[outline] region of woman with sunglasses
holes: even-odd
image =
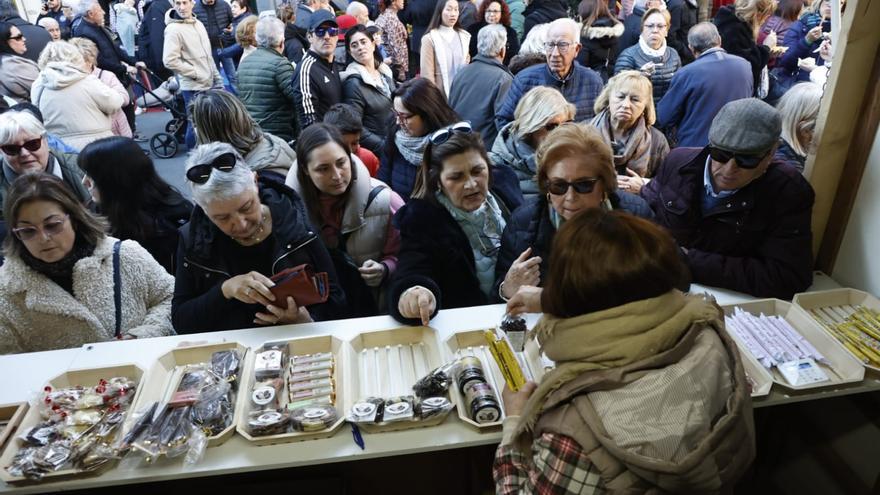
[[[667,45],[667,37],[671,21],[669,11],[653,8],[645,12],[641,22],[641,33],[638,43],[623,50],[618,57],[614,67],[615,74],[625,70],[637,70],[650,78],[653,86],[653,100],[656,105],[668,90],[673,75],[681,66],[681,60],[676,50]]]
[[[437,310],[486,304],[492,299],[495,268],[501,241],[501,235],[512,211],[523,201],[514,176],[506,167],[492,167],[479,136],[467,122],[460,122],[434,132],[426,149],[413,198],[399,210],[395,218],[402,240],[397,269],[389,290],[390,314],[405,323],[426,325]]]
[[[185,173],[196,205],[189,223],[182,228],[178,244],[172,317],[177,333],[192,333],[336,319],[345,315],[345,297],[338,283],[330,257],[312,226],[300,197],[273,174],[259,174],[251,170],[230,144],[213,142],[198,146],[188,157]],[[269,277],[302,264],[309,264],[315,273],[327,272],[329,284],[329,298],[324,302],[304,308],[291,296],[279,302],[269,289],[275,285]]]
[[[459,2],[455,0],[442,0],[437,2],[427,33],[421,38],[420,59],[420,76],[433,82],[442,92],[444,96],[449,96],[451,84],[459,70],[470,62],[469,48],[471,35],[461,27],[460,21]]]
[[[653,219],[653,212],[645,201],[638,196],[617,190],[617,180],[610,148],[595,128],[586,124],[564,124],[549,134],[537,151],[537,182],[540,194],[533,197],[514,212],[503,233],[495,274],[496,278],[494,296],[503,300],[511,298],[521,286],[540,286],[550,268],[548,257],[557,229],[583,211],[594,209],[622,211],[644,218]]]
[[[90,213],[56,176],[45,173],[24,174],[11,185],[4,202],[10,233],[4,240],[5,263],[0,269],[0,354],[42,351],[54,349],[78,347],[86,343],[121,339],[151,337],[173,334],[170,317],[173,279],[136,241],[119,241],[106,235],[106,222]]]
[[[656,120],[656,113],[652,96],[652,82],[638,71],[623,71],[612,77],[608,82],[594,104],[596,115],[590,123],[598,129],[603,139],[612,149],[620,189],[637,194],[648,178],[652,177],[669,152],[669,145],[664,134],[652,126]]]
[[[527,199],[537,196],[539,192],[535,177],[537,169],[535,162],[535,151],[551,131],[563,123],[570,122],[574,119],[576,112],[575,106],[567,101],[559,91],[551,87],[540,86],[530,90],[519,102],[514,113],[514,120],[501,129],[489,153],[489,157],[496,166],[505,165],[516,173],[523,196]]]
[[[425,148],[432,133],[445,126],[455,123],[459,118],[448,104],[443,94],[433,83],[423,78],[416,78],[401,84],[392,94],[393,111],[396,117],[396,125],[391,128],[382,151],[377,178],[388,185],[406,201],[412,193]]]
[[[30,102],[30,90],[39,73],[39,67],[35,62],[23,56],[27,52],[26,38],[16,26],[8,22],[0,22],[0,96],[8,97],[18,102]]]

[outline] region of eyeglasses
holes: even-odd
[[[328,35],[332,37],[338,36],[340,30],[335,27],[318,27],[313,31],[316,37],[322,38]]]
[[[1,146],[0,147],[5,154],[9,156],[16,156],[20,154],[22,149],[23,148],[32,153],[38,151],[42,146],[42,137],[27,141],[20,145],[14,144],[9,144]]]
[[[61,233],[69,216],[67,213],[59,217],[56,217],[44,223],[42,227],[34,226],[21,227],[12,229],[13,234],[22,241],[29,241],[35,238],[38,233],[42,232],[44,236],[52,237]]]
[[[415,115],[416,114],[411,114],[399,112],[396,110],[392,110],[399,121],[406,121],[414,117]]]
[[[648,30],[662,30],[667,28],[667,24],[646,24],[645,23],[644,28]]]
[[[548,180],[546,184],[549,193],[555,195],[565,195],[572,186],[577,194],[588,194],[593,192],[595,185],[599,180],[598,178],[590,178],[588,179],[583,179],[572,182],[568,182],[560,179]]]
[[[432,145],[439,145],[444,143],[450,139],[454,133],[468,134],[472,133],[472,128],[469,122],[462,121],[443,128],[433,133],[429,140]]]
[[[9,41],[10,40],[20,41],[25,40],[25,37],[22,33],[18,34],[19,35],[9,37]]]
[[[558,42],[545,42],[544,47],[548,55],[553,52],[554,48],[557,48],[560,54],[564,54],[568,52],[569,48],[574,45],[574,43],[563,41]]]
[[[544,129],[548,132],[550,132],[554,130],[559,126],[573,122],[572,120],[567,120],[562,122],[556,123],[549,123],[544,125]]]
[[[734,159],[738,167],[745,169],[753,169],[759,166],[766,156],[766,154],[762,155],[746,155],[738,154],[710,146],[709,151],[710,157],[715,161],[719,163],[726,163],[732,159]]]
[[[499,14],[503,11],[499,10],[486,10],[485,13],[490,14]]]
[[[223,153],[209,163],[195,165],[185,172],[187,179],[197,184],[203,184],[207,182],[212,172],[212,168],[227,173],[233,169],[236,163],[236,156],[232,153]]]

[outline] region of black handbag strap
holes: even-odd
[[[112,257],[113,269],[114,297],[115,311],[115,332],[114,336],[118,339],[121,335],[121,321],[122,317],[121,312],[121,285],[120,262],[120,251],[121,241],[117,240],[113,247],[113,259]]]

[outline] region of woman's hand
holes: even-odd
[[[543,289],[538,287],[525,285],[520,287],[518,291],[511,297],[507,304],[506,309],[507,313],[514,315],[525,313],[542,313],[541,300]]]
[[[398,310],[403,318],[421,318],[422,325],[427,326],[433,313],[436,308],[436,300],[432,292],[424,287],[420,286],[415,286],[408,289],[401,294],[398,304]]]
[[[647,182],[647,180],[638,175],[635,171],[628,168],[626,170],[627,176],[619,175],[617,176],[618,182],[618,189],[635,194],[639,194],[640,190]]]
[[[501,288],[501,292],[505,299],[509,299],[518,291],[521,286],[526,285],[538,286],[540,282],[540,265],[542,258],[536,256],[530,257],[532,251],[529,247],[517,257],[507,272]]]
[[[514,392],[505,384],[502,394],[502,399],[506,416],[517,416],[521,415],[523,409],[528,400],[538,386],[533,382],[529,381],[522,386],[519,391]]]
[[[269,278],[256,271],[253,271],[246,274],[235,276],[223,282],[221,288],[223,295],[226,299],[235,299],[248,304],[260,304],[264,306],[269,306],[275,301],[275,297],[269,289],[275,285]]]
[[[373,287],[377,287],[381,284],[387,270],[387,266],[382,263],[369,259],[364,262],[364,263],[358,270],[366,285]]]
[[[778,43],[778,37],[776,31],[772,31],[763,39],[763,45],[768,47],[772,49],[776,47]]]
[[[821,24],[809,30],[805,37],[806,42],[810,45],[822,37],[822,28]]]
[[[653,75],[656,69],[654,62],[649,62],[645,64],[638,70],[641,72],[648,77],[649,77]]]
[[[310,315],[306,309],[297,305],[293,297],[289,296],[287,298],[288,305],[286,310],[277,306],[271,305],[267,305],[267,309],[270,313],[256,313],[254,323],[261,325],[271,325],[289,323],[304,323],[313,321]]]

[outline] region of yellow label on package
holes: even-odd
[[[490,350],[509,388],[513,391],[518,391],[525,383],[525,378],[519,363],[516,358],[512,350],[510,343],[504,338],[499,338],[492,330],[486,330],[484,334]]]

